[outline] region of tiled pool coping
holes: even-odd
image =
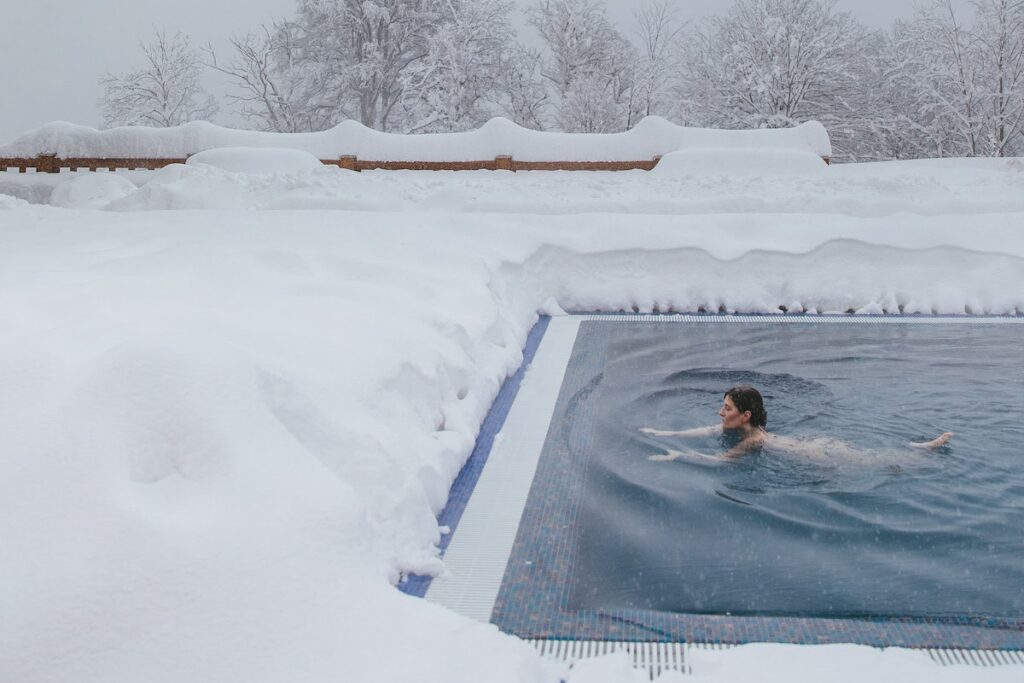
[[[572,535],[586,463],[572,461],[572,451],[566,448],[562,424],[551,423],[534,480],[545,485],[532,486],[490,620],[503,630],[525,638],[624,641],[734,643],[759,642],[818,643],[846,642],[880,646],[1024,649],[1024,620],[966,618],[934,620],[919,618],[838,619],[682,614],[635,610],[575,611],[566,609],[574,543]],[[585,320],[624,322],[701,322],[856,323],[1023,323],[1020,317],[983,318],[934,318],[891,316],[651,316],[605,315],[574,318],[573,325]],[[580,391],[586,391],[585,383],[603,366],[605,344],[581,342],[607,326],[582,325],[587,332],[577,337],[558,398],[559,407]],[[556,319],[555,324],[567,324],[566,319]],[[459,495],[469,497],[462,486]]]

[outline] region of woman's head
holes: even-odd
[[[742,428],[746,423],[755,428],[765,428],[767,421],[767,416],[762,397],[758,390],[750,386],[743,385],[729,388],[724,394],[723,407],[720,412],[723,422],[723,428],[728,429]]]

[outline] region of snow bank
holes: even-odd
[[[0,539],[0,669],[10,680],[424,681],[554,681],[556,675],[522,642],[397,592],[391,584],[404,572],[438,572],[436,515],[501,382],[520,363],[522,345],[539,309],[639,310],[834,311],[1020,313],[1024,302],[1024,209],[1000,212],[979,203],[971,215],[855,215],[806,211],[809,180],[790,181],[776,213],[632,214],[633,174],[600,174],[605,190],[622,195],[624,212],[565,215],[321,211],[307,194],[300,211],[209,210],[122,212],[69,211],[19,204],[0,215],[0,447]],[[215,202],[206,192],[230,187],[240,208],[253,209],[260,193],[299,200],[291,185],[315,184],[307,173],[247,177],[200,164],[163,169],[139,190],[119,200],[150,208]],[[932,169],[912,183],[883,183],[860,199],[868,205],[899,190],[911,206],[929,204]],[[839,671],[906,671],[894,658],[878,665],[859,647],[822,653]],[[739,650],[701,660],[707,680],[732,680],[755,667]],[[364,184],[403,182],[430,184],[442,175],[346,174]],[[621,660],[578,669],[578,681],[623,679]],[[700,186],[703,199],[728,206],[739,186],[723,179]],[[474,173],[441,186],[455,205],[476,193]],[[963,193],[985,196],[992,176],[963,174]],[[840,186],[811,186],[820,207],[835,205]],[[821,680],[817,668],[787,668],[786,681]],[[1008,668],[983,672],[994,680],[1013,680]],[[767,671],[790,651],[770,651]]]
[[[650,173],[656,177],[719,176],[738,177],[784,175],[816,175],[824,173],[828,167],[820,156],[806,151],[781,149],[777,150],[751,149],[729,149],[693,148],[676,151],[665,155]]]
[[[0,194],[0,210],[8,210],[18,208],[24,208],[28,206],[29,202],[19,198],[5,194]]]
[[[134,193],[136,189],[135,185],[123,177],[112,173],[89,173],[66,180],[55,187],[49,201],[50,205],[66,208],[97,209],[105,207],[112,202]]]
[[[837,165],[820,172],[824,164],[812,155],[797,153],[763,153],[762,157],[780,162],[751,176],[751,166],[758,162],[741,153],[729,160],[728,154],[718,149],[696,175],[684,166],[671,172],[526,172],[522,173],[382,171],[352,173],[330,166],[269,176],[232,173],[204,165],[175,165],[156,171],[117,172],[141,190],[106,205],[109,209],[126,210],[241,208],[258,209],[338,209],[393,212],[412,211],[520,214],[568,214],[591,213],[684,215],[722,212],[753,214],[794,212],[850,215],[868,217],[905,213],[940,216],[1024,211],[1024,163],[1014,159],[941,160]],[[88,172],[52,174],[0,174],[0,192],[45,204],[56,186]],[[798,156],[798,163],[789,164],[790,154]],[[796,165],[805,163],[804,173],[795,171]]]
[[[295,189],[311,184],[320,185],[328,178],[349,174],[335,167],[325,166],[317,162],[317,167],[311,171],[268,173],[258,172],[267,168],[253,158],[243,159],[233,155],[225,160],[230,164],[236,163],[254,172],[232,172],[207,163],[174,164],[147,174],[138,190],[108,203],[104,208],[120,211],[139,211],[179,209],[247,209],[269,208],[273,205],[292,208],[301,208],[301,202],[294,201]]]
[[[277,148],[232,147],[230,148],[215,148],[196,153],[187,159],[186,165],[203,164],[231,172],[249,174],[268,174],[283,173],[321,169],[323,165],[316,156],[301,150]]]
[[[0,148],[0,157],[31,157],[41,154],[56,154],[61,157],[95,157],[180,158],[213,148],[228,147],[286,148],[306,151],[321,159],[335,159],[345,154],[376,161],[459,161],[488,160],[504,154],[523,161],[615,161],[646,160],[683,148],[786,149],[805,151],[821,157],[831,156],[831,144],[823,125],[811,121],[790,129],[752,130],[717,130],[680,127],[658,117],[646,117],[628,132],[613,134],[570,134],[533,131],[501,118],[492,119],[477,130],[463,133],[404,135],[378,132],[349,119],[329,130],[315,133],[270,133],[222,128],[206,122],[193,122],[174,128],[125,127],[103,130],[58,121],[26,133]]]

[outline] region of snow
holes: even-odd
[[[831,156],[831,144],[823,125],[811,121],[792,128],[756,130],[718,130],[680,127],[660,117],[646,117],[628,132],[612,134],[569,134],[528,130],[504,118],[494,118],[475,131],[459,133],[404,135],[379,132],[349,119],[329,130],[313,133],[273,133],[223,128],[201,120],[170,128],[123,127],[103,130],[58,121],[23,134],[7,145],[0,145],[0,157],[33,157],[39,154],[55,154],[61,158],[76,157],[180,158],[213,148],[230,147],[283,148],[306,151],[322,159],[335,159],[344,154],[377,161],[459,161],[488,160],[504,154],[523,161],[603,161],[646,160],[683,148],[731,148],[771,150],[786,149],[807,151],[822,157]]]
[[[944,159],[940,160],[834,165],[814,174],[776,173],[753,177],[741,170],[737,175],[695,175],[634,171],[611,173],[573,172],[463,172],[371,171],[355,173],[328,166],[308,172],[283,173],[270,178],[240,175],[209,167],[173,165],[157,171],[118,171],[115,175],[126,178],[143,190],[108,208],[139,210],[166,208],[340,209],[374,211],[424,211],[550,214],[600,213],[689,214],[720,213],[787,213],[793,211],[863,217],[874,217],[901,213],[934,216],[1024,211],[1024,194],[1020,193],[1024,163],[1017,159]],[[60,174],[0,174],[0,193],[45,204],[56,186],[86,172],[64,172]]]
[[[254,176],[199,163],[130,174],[6,174],[0,181],[0,480],[0,613],[0,668],[10,680],[427,681],[554,681],[563,670],[540,660],[527,644],[393,589],[402,572],[439,572],[436,516],[502,381],[521,362],[521,347],[539,311],[638,310],[832,311],[1020,314],[1024,306],[1024,173],[1019,160],[948,160],[831,167],[819,174],[703,177],[625,173],[353,173],[327,167]],[[939,669],[912,652],[847,646],[809,648],[760,645],[699,654],[693,675],[711,681],[758,680],[1017,680],[1020,668]],[[575,667],[572,682],[633,680],[620,658]],[[8,195],[22,192],[76,208],[30,204]]]
[[[645,683],[648,679],[646,674],[633,668],[631,660],[626,653],[620,651],[616,653],[582,660],[572,669],[568,683]],[[657,679],[663,683],[668,683],[669,677],[662,676]]]
[[[777,150],[704,148],[680,149],[665,155],[651,172],[655,177],[688,176],[704,177],[713,176],[724,176],[734,178],[824,174],[828,168],[821,157],[808,151],[783,149]]]
[[[281,148],[230,147],[226,148],[215,148],[199,152],[187,158],[186,165],[203,164],[231,172],[250,174],[272,174],[285,172],[308,171],[322,168],[322,162],[315,156],[305,151]]]
[[[16,208],[23,208],[28,206],[30,204],[26,200],[4,194],[0,194],[0,210],[8,210]]]
[[[66,208],[99,209],[136,191],[136,186],[122,176],[111,173],[85,173],[57,185],[50,196],[49,203],[54,206]]]

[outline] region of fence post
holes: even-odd
[[[44,173],[60,173],[60,168],[56,160],[56,154],[41,154],[37,156],[36,171]]]
[[[355,171],[359,171],[357,159],[357,155],[341,155],[339,158],[339,168]]]
[[[495,157],[495,170],[505,170],[514,172],[515,170],[512,157],[511,155],[499,155]]]

